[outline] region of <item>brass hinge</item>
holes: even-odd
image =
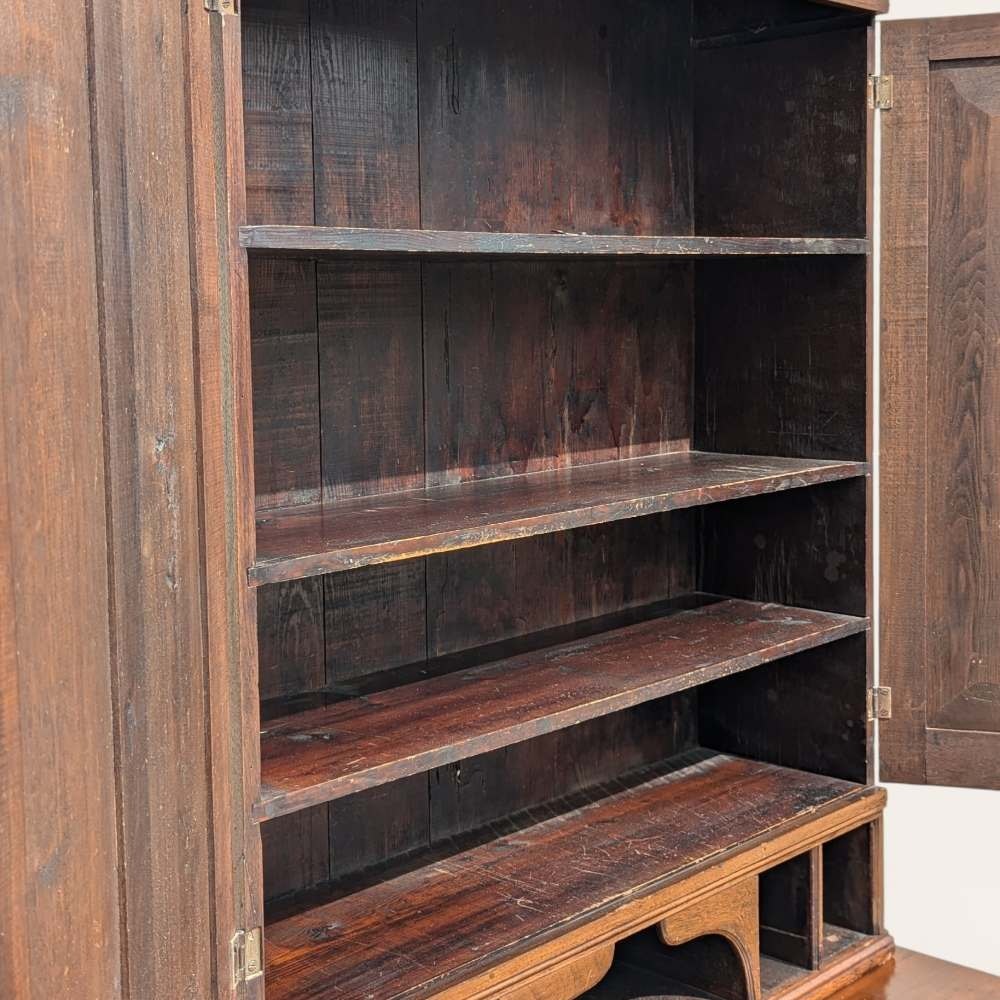
[[[868,77],[868,107],[874,110],[889,110],[893,108],[894,102],[894,77],[890,75],[873,75]]]
[[[204,0],[205,9],[210,12],[216,12],[224,15],[226,14],[235,15],[239,13],[238,4],[238,0]]]
[[[892,689],[888,687],[876,687],[869,690],[867,694],[867,716],[869,721],[892,719]]]
[[[234,985],[250,982],[263,976],[264,972],[263,963],[262,928],[258,927],[251,930],[241,930],[237,932],[232,941],[234,980]]]

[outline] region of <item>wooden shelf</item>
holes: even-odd
[[[531,646],[530,637],[489,650],[490,661],[468,666],[469,654],[448,657],[424,666],[425,679],[379,691],[361,690],[334,703],[267,724],[261,738],[262,789],[256,818],[268,819],[596,718],[863,631],[867,619],[754,602],[701,596],[702,606],[684,610],[661,606],[628,615],[646,620],[609,628],[606,620],[544,635],[535,649],[504,657],[504,646]],[[576,631],[576,638],[558,642],[568,631]]]
[[[669,256],[692,257],[799,255],[862,255],[870,252],[870,241],[859,238],[676,236],[630,236],[551,233],[535,234],[294,226],[260,225],[240,228],[241,244],[251,252],[288,255],[335,254],[357,256],[430,257],[458,257],[470,255],[493,257],[656,257]]]
[[[703,866],[721,864],[765,834],[772,838],[867,799],[880,802],[884,793],[835,779],[696,749],[661,766],[591,791],[559,806],[568,811],[533,826],[527,814],[510,823],[508,835],[414,868],[385,873],[385,880],[309,902],[269,923],[265,929],[268,1000],[303,1000],[327,996],[332,982],[343,1000],[432,996],[532,950],[559,930],[564,933],[598,919],[625,920],[621,906],[652,894]]]
[[[684,452],[376,496],[257,512],[257,562],[249,571],[251,584],[260,585],[340,571],[688,507],[785,490],[865,475],[868,471],[867,463]]]

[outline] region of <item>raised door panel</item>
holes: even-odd
[[[894,718],[883,722],[882,777],[892,780],[1000,788],[1000,364],[1000,257],[1000,196],[992,182],[1000,163],[1000,16],[892,23],[884,29],[883,69],[896,77],[896,106],[884,116],[883,397],[883,584],[882,682],[893,688]]]

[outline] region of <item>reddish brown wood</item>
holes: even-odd
[[[339,254],[353,256],[454,257],[473,254],[486,257],[638,257],[653,256],[712,257],[716,256],[863,255],[871,251],[868,239],[858,238],[747,237],[644,235],[627,236],[569,233],[467,232],[452,230],[408,230],[322,227],[267,224],[241,227],[241,242],[254,256]]]
[[[88,75],[88,5],[15,0],[0,19],[0,168],[4,194],[0,214],[0,697],[0,995],[21,1000],[71,1000],[83,997],[123,998],[123,957],[127,944],[121,933],[120,864],[109,638],[108,556],[98,307]]]
[[[686,877],[763,836],[776,836],[808,818],[830,816],[849,803],[879,798],[883,793],[822,777],[700,751],[673,760],[659,773],[641,772],[624,788],[607,788],[607,797],[451,857],[276,920],[267,930],[268,1000],[305,1000],[322,997],[333,980],[345,998],[367,996],[374,987],[383,998],[431,995],[541,944],[558,927],[563,933],[613,912],[626,897],[650,895],[683,873]]]
[[[835,462],[687,452],[679,454],[599,464],[530,475],[503,478],[335,504],[311,505],[261,512],[258,516],[258,560],[249,573],[252,582],[258,585],[412,557],[704,504],[786,490],[868,474],[864,462]]]
[[[440,661],[425,668],[432,678],[378,692],[362,686],[358,697],[266,725],[261,739],[262,790],[258,816],[272,817],[575,724],[647,701],[863,630],[866,620],[739,601],[722,601],[644,622],[465,668]]]
[[[883,765],[887,778],[1000,788],[1000,661],[993,654],[998,635],[993,596],[1000,574],[992,542],[998,504],[994,472],[1000,437],[995,433],[1000,387],[995,379],[997,326],[993,304],[1000,281],[992,249],[999,222],[990,184],[998,165],[992,137],[1000,110],[1000,74],[995,63],[1000,18],[950,19],[889,25],[886,32],[886,70],[895,74],[905,112],[888,129],[883,185],[886,192],[883,300],[886,354],[883,392],[886,429],[883,436],[885,529],[883,535],[884,678],[894,695],[893,718],[884,722]],[[911,552],[903,566],[896,553]]]
[[[835,994],[831,1000],[993,1000],[1000,995],[1000,978],[903,949],[898,949],[895,954],[895,961],[841,993]]]

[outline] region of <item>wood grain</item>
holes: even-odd
[[[892,780],[998,786],[997,750],[1000,746],[1000,691],[992,594],[997,585],[992,543],[997,502],[994,465],[997,386],[993,377],[996,330],[993,305],[999,277],[993,259],[996,223],[989,179],[995,174],[994,123],[1000,108],[994,94],[999,81],[994,57],[1000,18],[948,19],[891,25],[886,32],[886,69],[893,72],[904,110],[886,129],[884,274],[883,477],[883,657],[886,681],[894,690],[894,717],[883,725],[883,773]]]
[[[819,260],[704,261],[696,269],[695,447],[703,450],[771,454],[830,459],[861,459],[867,455],[866,300],[866,265],[863,259],[840,258]]]
[[[320,225],[419,227],[417,107],[418,102],[415,4],[398,0],[340,0],[336,3],[311,0],[310,52],[312,72],[315,197],[315,222]]]
[[[0,150],[0,322],[3,344],[0,354],[0,824],[4,858],[0,868],[0,994],[21,1000],[68,1000],[85,995],[116,1000],[124,996],[119,854],[110,661],[107,534],[99,335],[88,75],[88,6],[14,0],[0,21],[0,121],[4,130]]]
[[[433,995],[466,980],[471,994],[472,977],[508,963],[542,944],[556,925],[562,932],[617,912],[619,922],[626,914],[615,906],[628,895],[649,896],[683,873],[689,878],[702,865],[717,864],[761,835],[776,835],[808,818],[831,817],[848,804],[881,795],[843,782],[699,751],[673,760],[661,773],[640,772],[641,783],[609,788],[607,797],[431,865],[272,922],[266,936],[270,998],[280,1000],[319,998],[334,979],[345,997],[364,997],[376,984],[382,997]]]
[[[721,601],[699,608],[605,631],[590,630],[592,635],[471,666],[434,662],[419,671],[430,678],[380,691],[363,685],[354,698],[267,724],[261,738],[262,792],[257,816],[267,818],[491,750],[607,714],[862,631],[866,620],[739,601]]]
[[[421,225],[430,229],[501,233],[683,234],[693,232],[691,207],[690,9],[689,5],[632,0],[625,4],[603,0],[555,0],[529,7],[492,1],[475,5],[456,5],[446,0],[421,0],[419,7]]]
[[[699,235],[736,237],[864,237],[867,232],[866,206],[867,124],[865,91],[868,72],[867,29],[863,25],[836,31],[784,38],[767,43],[696,49],[694,59],[695,216]],[[797,4],[804,11],[812,4]]]
[[[929,250],[934,265],[928,273],[927,404],[928,491],[927,531],[935,540],[936,557],[946,568],[928,575],[926,604],[928,619],[950,625],[928,631],[926,691],[929,725],[938,727],[937,715],[950,707],[949,723],[955,729],[976,728],[990,722],[981,712],[967,719],[958,710],[964,690],[980,687],[985,698],[1000,699],[1000,658],[993,653],[1000,639],[994,596],[1000,586],[1000,564],[993,552],[1000,493],[994,485],[1000,468],[1000,435],[995,428],[1000,418],[1000,382],[992,375],[1000,361],[1000,325],[995,314],[1000,278],[993,251],[1000,229],[1000,206],[993,203],[990,181],[1000,167],[995,138],[1000,105],[1000,67],[991,62],[956,65],[935,66],[930,73],[930,116],[931,128]]]
[[[279,4],[265,0],[245,0],[241,12],[243,123],[246,158],[246,218],[247,222],[310,225],[314,220],[312,81],[310,67],[310,0],[283,0]]]
[[[688,450],[691,437],[692,274],[689,266],[581,262],[571,267],[545,263],[425,265],[423,290],[427,486],[435,486]]]
[[[883,780],[916,783],[926,781],[924,665],[926,661],[926,577],[928,570],[926,542],[927,464],[927,354],[929,230],[929,100],[928,23],[924,22],[888,22],[883,28],[883,70],[894,75],[898,106],[883,121],[882,189],[883,193],[881,391],[881,657],[883,682],[894,689],[893,718],[880,724],[880,761]]]
[[[534,257],[538,256],[581,257],[705,256],[864,255],[870,251],[870,242],[864,238],[749,236],[597,235],[585,233],[516,233],[373,229],[271,224],[243,226],[240,230],[241,243],[253,255],[299,255],[338,254],[353,256],[453,257],[473,254],[488,257]]]
[[[733,499],[787,490],[867,474],[866,463],[770,458],[687,452],[673,455],[598,464],[529,475],[501,478],[326,505],[308,505],[262,512],[258,516],[258,561],[249,576],[258,585],[545,533]]]

